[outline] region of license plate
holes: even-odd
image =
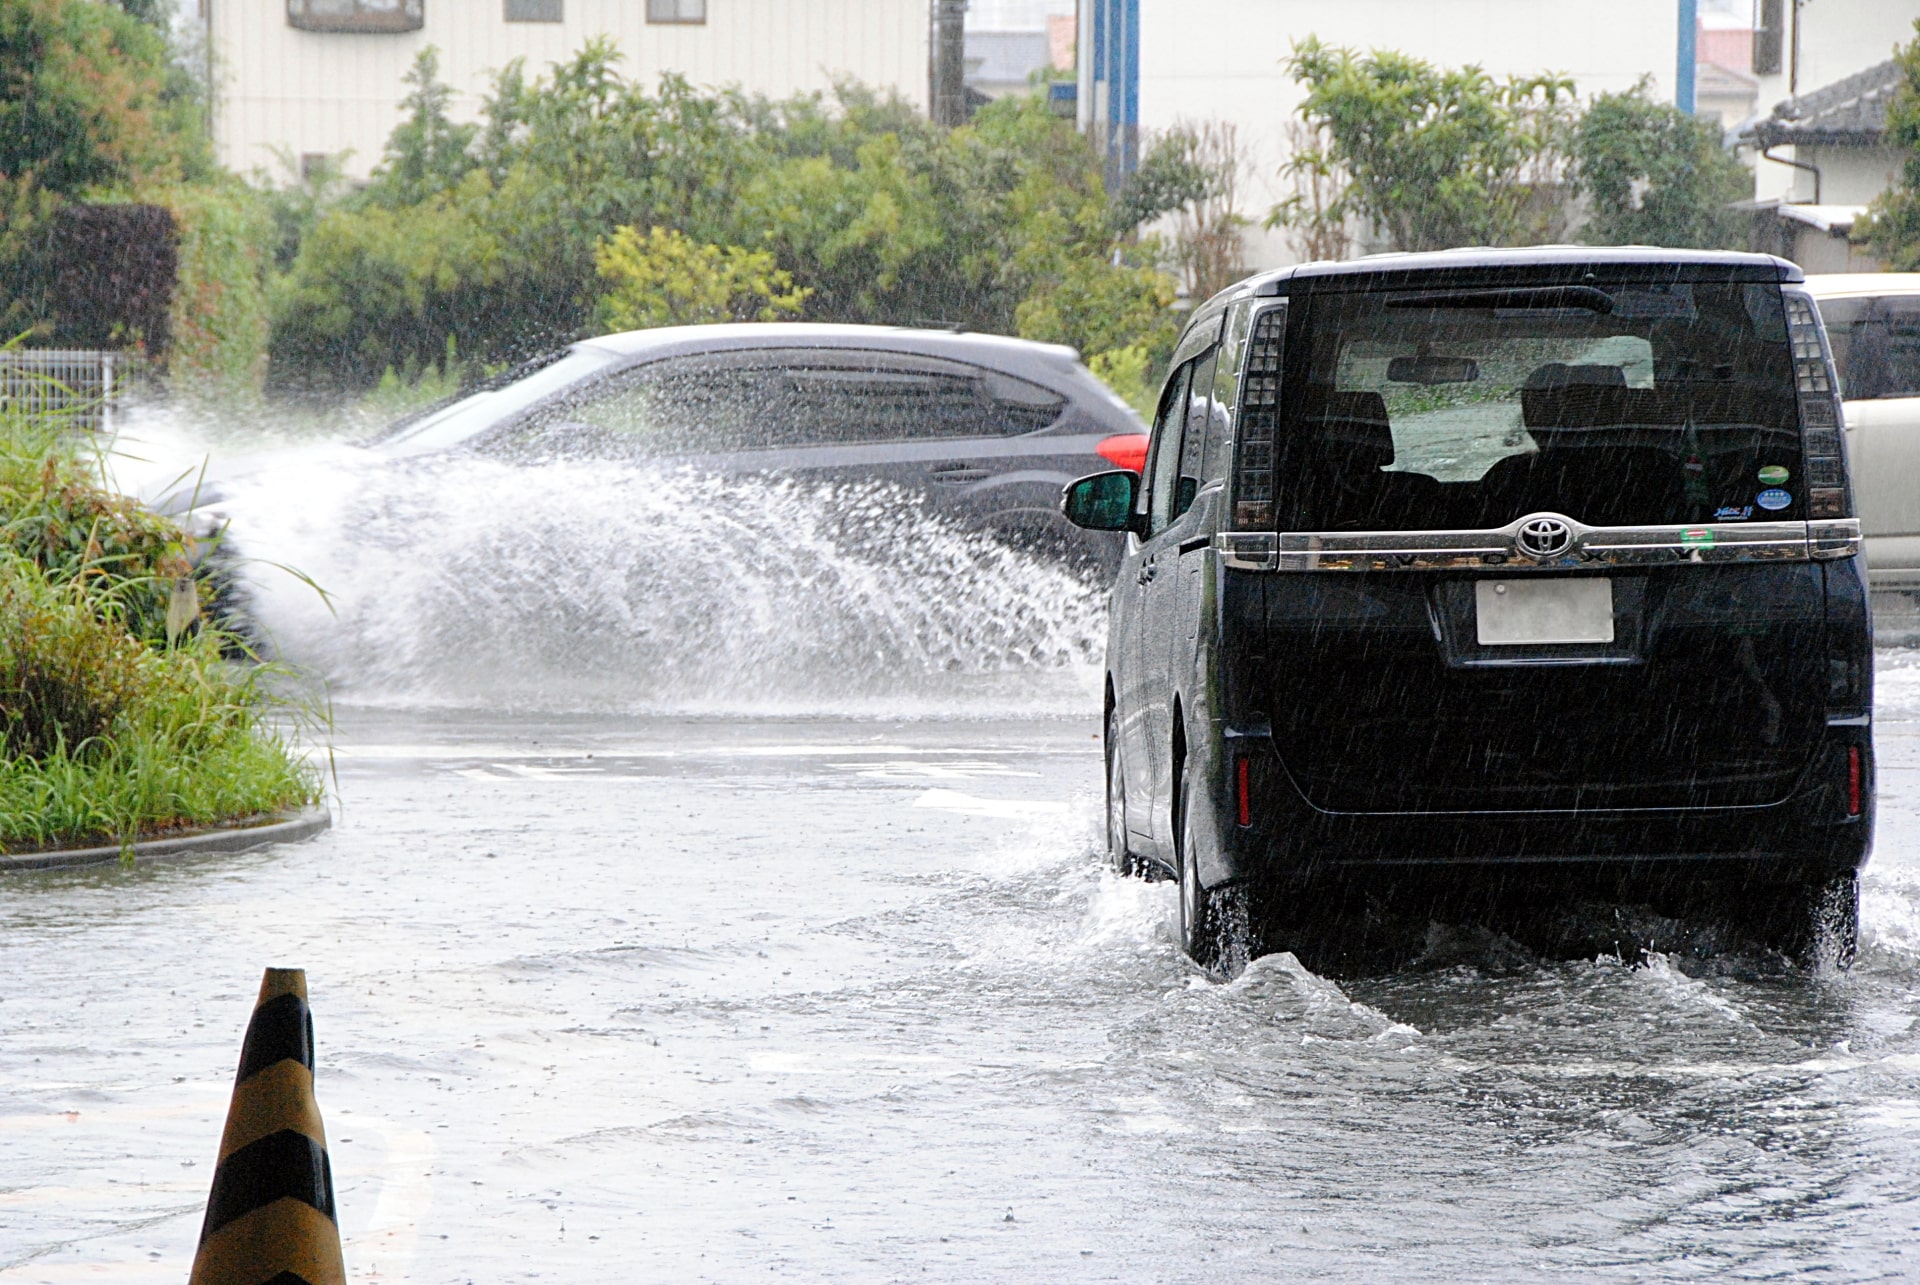
[[[1490,646],[1612,642],[1615,636],[1612,583],[1604,578],[1532,578],[1511,580],[1481,580],[1475,583],[1478,643]]]

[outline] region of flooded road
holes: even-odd
[[[360,1281],[894,1281],[1485,1280],[1912,1279],[1920,1269],[1920,939],[1920,668],[1882,658],[1882,837],[1864,889],[1865,949],[1851,976],[1812,979],[1733,959],[1542,962],[1506,948],[1444,941],[1426,968],[1337,985],[1275,955],[1229,985],[1203,979],[1173,946],[1173,886],[1116,879],[1097,857],[1098,728],[1093,718],[546,718],[348,709],[341,715],[337,827],[305,846],[140,869],[14,877],[0,884],[0,1282],[182,1281],[189,1265],[243,1029],[263,965],[307,968],[319,1043],[319,1079],[351,1272]]]

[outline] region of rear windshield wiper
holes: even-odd
[[[1510,309],[1533,310],[1577,309],[1608,315],[1614,311],[1614,300],[1606,291],[1590,286],[1563,286],[1557,287],[1490,289],[1429,293],[1388,299],[1386,307],[1396,309]]]

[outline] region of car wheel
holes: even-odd
[[[1236,884],[1212,890],[1202,887],[1198,875],[1197,839],[1193,823],[1191,768],[1183,762],[1180,779],[1178,839],[1180,947],[1198,966],[1227,979],[1238,977],[1254,954],[1252,908],[1246,888]]]
[[[1142,864],[1130,850],[1126,824],[1125,773],[1121,753],[1120,730],[1117,710],[1110,709],[1107,716],[1105,739],[1107,783],[1106,838],[1108,860],[1114,870],[1123,877],[1143,873]]]

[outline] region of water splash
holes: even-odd
[[[874,482],[814,487],[787,480],[724,478],[576,460],[526,467],[455,455],[402,462],[334,448],[296,453],[225,488],[234,547],[248,557],[296,566],[327,590],[333,610],[300,582],[258,561],[245,571],[252,611],[281,655],[320,674],[347,703],[596,711],[947,713],[1082,711],[1088,706],[1104,636],[1104,592],[1073,570],[944,523],[913,497]]]

